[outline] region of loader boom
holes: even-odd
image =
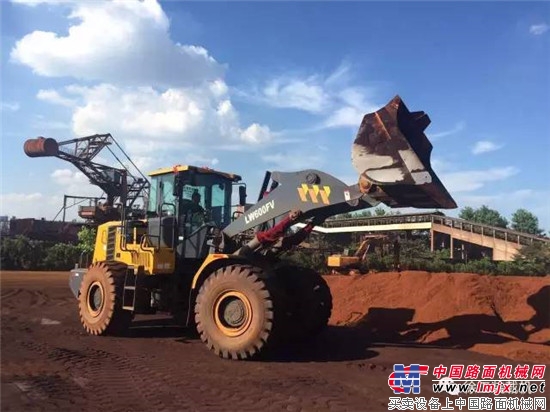
[[[257,203],[236,220],[223,230],[225,235],[231,238],[243,232],[287,214],[292,210],[301,210],[301,221],[313,218],[320,223],[330,216],[370,207],[380,203],[366,194],[360,192],[358,185],[349,186],[340,180],[326,173],[311,169],[292,173],[276,172],[271,173],[271,179],[276,183],[274,188]]]

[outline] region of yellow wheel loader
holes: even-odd
[[[433,171],[430,164],[431,145],[423,132],[430,122],[425,112],[410,112],[398,95],[379,111],[365,115],[352,148],[352,162],[359,175],[358,183],[349,186],[335,177],[318,170],[305,170],[289,173],[267,171],[257,204],[246,208],[246,188],[239,175],[193,166],[176,166],[150,172],[148,200],[144,213],[134,214],[122,207],[119,219],[99,224],[92,263],[89,267],[72,269],[69,281],[70,287],[78,302],[80,317],[84,330],[93,335],[122,334],[130,325],[134,315],[167,312],[197,329],[203,342],[220,357],[232,359],[247,359],[262,353],[265,349],[292,341],[312,338],[326,327],[332,311],[332,298],[326,282],[314,271],[285,263],[280,256],[304,240],[314,227],[330,216],[375,206],[382,202],[391,207],[456,208],[456,204]],[[35,157],[48,156],[62,157],[54,143],[42,141],[25,145],[27,155]],[[238,188],[239,205],[232,205],[234,188]],[[305,223],[300,230],[294,230],[295,223]]]

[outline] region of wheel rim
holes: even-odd
[[[98,281],[94,281],[90,286],[88,290],[87,308],[91,316],[95,317],[99,316],[104,305],[104,290],[102,284]]]
[[[252,308],[249,300],[243,293],[231,290],[221,293],[215,301],[214,314],[214,319],[217,326],[226,336],[235,337],[242,335],[249,327],[252,321]]]

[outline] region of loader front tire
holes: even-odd
[[[89,334],[96,335],[120,335],[126,332],[132,320],[132,312],[122,309],[122,298],[125,276],[127,268],[124,264],[117,262],[105,261],[92,264],[84,276],[81,284],[79,296],[79,309],[81,322],[84,328]]]
[[[261,269],[248,265],[233,264],[217,270],[208,277],[200,288],[195,305],[195,323],[202,340],[207,346],[211,350],[219,356],[228,359],[248,359],[260,353],[273,339],[273,329],[275,314],[275,305],[273,293],[269,286],[269,281],[263,278]]]
[[[290,341],[306,341],[314,338],[326,329],[331,315],[333,306],[331,292],[327,283],[320,274],[311,269],[292,266],[281,268],[278,276],[281,280],[284,286],[289,299],[289,308],[291,315],[287,331]]]

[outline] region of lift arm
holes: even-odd
[[[410,112],[398,95],[377,112],[365,114],[352,148],[352,163],[359,175],[358,183],[351,186],[328,174],[317,170],[307,170],[291,173],[276,172],[267,174],[263,183],[259,201],[224,230],[225,236],[231,238],[253,228],[285,215],[289,216],[267,231],[257,233],[255,242],[270,243],[294,223],[309,220],[319,224],[331,216],[375,206],[381,202],[390,207],[404,207],[452,209],[457,207],[456,203],[432,169],[430,161],[432,146],[423,132],[431,121],[425,112]],[[264,196],[271,180],[270,192]],[[299,211],[294,215],[288,215],[291,210]]]

